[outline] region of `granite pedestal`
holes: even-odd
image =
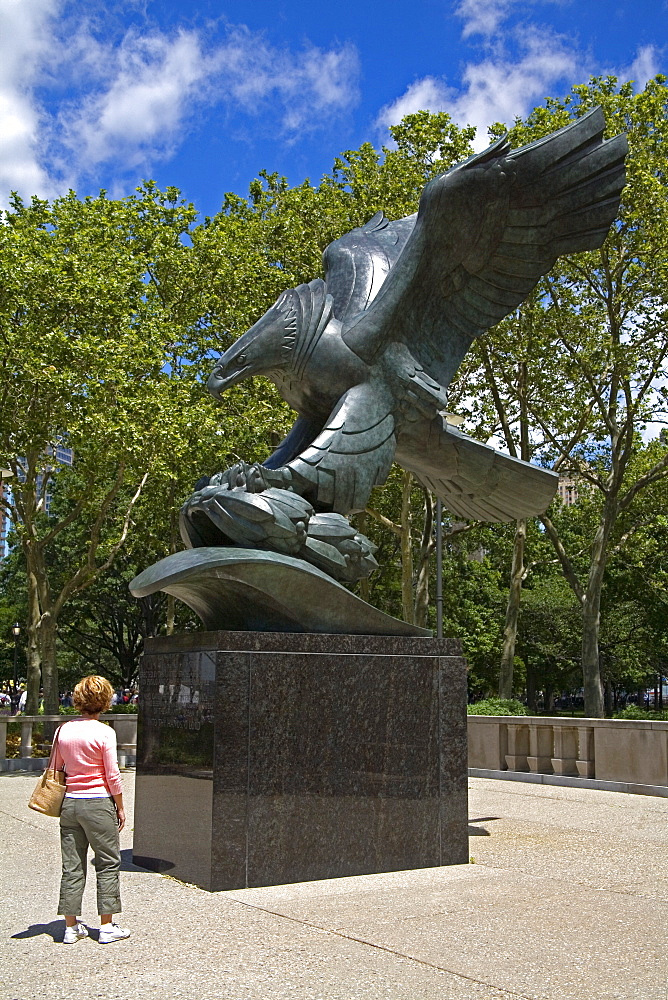
[[[136,862],[212,891],[462,863],[468,862],[467,814],[466,674],[458,641],[431,638],[277,633],[207,632],[148,640],[141,671],[134,844]]]

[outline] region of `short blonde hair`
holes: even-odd
[[[107,711],[111,704],[114,692],[110,682],[104,677],[97,675],[89,675],[81,680],[74,689],[73,696],[74,707],[79,711],[91,715]]]

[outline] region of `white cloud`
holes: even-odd
[[[517,5],[520,0],[463,0],[455,9],[455,14],[463,20],[462,37],[465,39],[473,35],[478,34],[488,37],[492,36],[507,17],[512,7]]]
[[[576,77],[580,62],[577,52],[563,39],[542,29],[523,29],[517,36],[519,58],[508,60],[494,56],[466,66],[462,75],[463,88],[450,105],[450,113],[454,119],[462,124],[476,125],[478,148],[484,148],[487,143],[486,127],[499,120],[510,125],[516,116],[523,116],[547,96],[558,82],[563,81],[570,84]]]
[[[52,190],[50,179],[40,160],[40,133],[43,117],[33,95],[33,87],[39,77],[42,63],[48,56],[50,41],[50,25],[58,10],[57,0],[4,0],[0,7],[0,191],[4,193],[16,189],[25,194],[49,195]]]
[[[449,87],[445,81],[430,76],[416,81],[395,101],[381,109],[376,124],[381,127],[398,123],[404,115],[418,110],[447,111],[459,125],[474,125],[477,130],[475,149],[484,149],[488,143],[487,126],[497,121],[510,124],[516,116],[524,115],[537,103],[542,101],[559,81],[572,81],[579,66],[578,53],[562,38],[544,28],[518,28],[514,34],[516,54],[513,59],[506,53],[489,52],[481,61],[468,63],[463,69],[460,88]],[[480,0],[468,0],[472,4],[478,4]]]
[[[447,111],[459,125],[475,125],[477,132],[474,147],[479,151],[488,145],[487,127],[498,121],[510,125],[516,117],[524,117],[558,88],[569,89],[573,83],[585,81],[591,74],[613,74],[621,81],[633,79],[639,91],[659,70],[663,51],[651,43],[639,48],[632,63],[624,68],[605,69],[585,57],[573,40],[556,33],[547,23],[529,23],[526,18],[531,9],[540,6],[568,3],[568,0],[459,0],[453,11],[462,21],[462,40],[478,37],[479,57],[463,65],[457,87],[444,78],[429,76],[414,80],[398,98],[382,107],[375,120],[383,140],[387,140],[387,127],[397,123],[406,115],[420,110]]]
[[[254,115],[271,110],[274,127],[286,134],[317,126],[325,114],[337,113],[351,106],[357,99],[358,60],[356,51],[351,46],[325,51],[309,46],[300,52],[276,49],[245,28],[232,28],[223,44],[207,49],[199,32],[183,30],[171,37],[156,31],[148,36],[129,31],[118,48],[109,48],[102,54],[107,80],[101,91],[88,97],[72,115],[72,109],[67,109],[66,143],[76,154],[80,170],[86,172],[101,162],[123,160],[128,168],[144,166],[154,159],[166,156],[182,141],[195,109],[203,104],[219,104]]]
[[[352,106],[358,99],[359,62],[356,49],[349,45],[324,51],[310,45],[300,52],[275,48],[246,29],[238,28],[230,32],[227,42],[216,51],[220,82],[249,114],[265,109],[271,104],[278,113],[277,122],[282,130],[289,132],[304,128],[312,129],[323,114],[340,112]]]
[[[647,82],[655,76],[660,70],[660,51],[655,45],[649,44],[639,48],[633,61],[628,67],[620,69],[615,74],[621,81],[634,80],[637,90],[642,90]]]
[[[474,35],[483,36],[487,41],[492,41],[503,23],[511,14],[514,10],[519,9],[524,15],[530,6],[550,4],[561,4],[569,0],[462,0],[455,8],[454,13],[463,21],[462,38],[466,39]]]
[[[454,95],[452,89],[447,87],[444,81],[431,76],[427,76],[416,81],[409,86],[403,95],[390,104],[383,107],[377,116],[376,123],[379,128],[384,129],[401,121],[406,115],[415,113],[421,110],[426,110],[434,112],[448,109]]]
[[[144,164],[147,159],[168,154],[181,134],[181,128],[191,104],[197,97],[197,87],[204,88],[211,61],[202,51],[197,33],[181,31],[171,39],[158,33],[142,36],[133,31],[127,34],[118,48],[101,48],[98,69],[101,75],[109,78],[105,88],[86,97],[78,107],[70,105],[60,114],[65,144],[75,152],[79,169],[87,171],[104,161],[119,160],[129,169]]]
[[[90,22],[60,0],[0,0],[0,199],[14,187],[24,194],[51,195],[78,184],[103,164],[112,165],[118,174],[149,169],[157,159],[170,156],[185,138],[202,106],[221,106],[231,114],[270,118],[272,131],[290,140],[329,121],[332,115],[348,110],[358,99],[359,64],[356,49],[349,45],[320,49],[307,44],[299,50],[273,47],[264,36],[242,26],[229,28],[217,42],[195,28],[169,33],[131,28],[116,42],[100,35],[100,23]],[[48,101],[50,113],[38,103],[38,85]]]

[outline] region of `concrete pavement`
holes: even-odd
[[[0,777],[0,834],[3,843],[0,951],[1,1000],[124,1000],[137,997],[209,1000],[362,1000],[493,1000],[516,997],[528,1000],[668,1000],[668,800],[608,792],[470,779],[470,852],[475,864],[212,894],[131,865],[132,818],[124,832],[123,921],[134,931],[131,939],[101,948],[93,938],[68,947],[61,944],[63,923],[55,914],[59,872],[58,822],[31,812],[25,806],[36,777],[12,774]],[[94,878],[90,870],[83,919],[96,928]],[[125,772],[126,796],[131,804],[133,773]]]

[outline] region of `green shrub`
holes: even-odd
[[[529,714],[528,708],[516,699],[509,699],[489,698],[467,706],[467,714],[472,715],[507,716],[525,716]]]
[[[635,720],[658,721],[668,721],[668,710],[654,711],[648,711],[640,708],[636,705],[629,705],[624,709],[614,714],[614,718]]]
[[[121,704],[112,706],[109,710],[109,713],[124,714],[136,714],[138,710],[138,706],[135,704]],[[80,713],[74,707],[64,708],[61,706],[59,710],[61,715],[78,716]]]

